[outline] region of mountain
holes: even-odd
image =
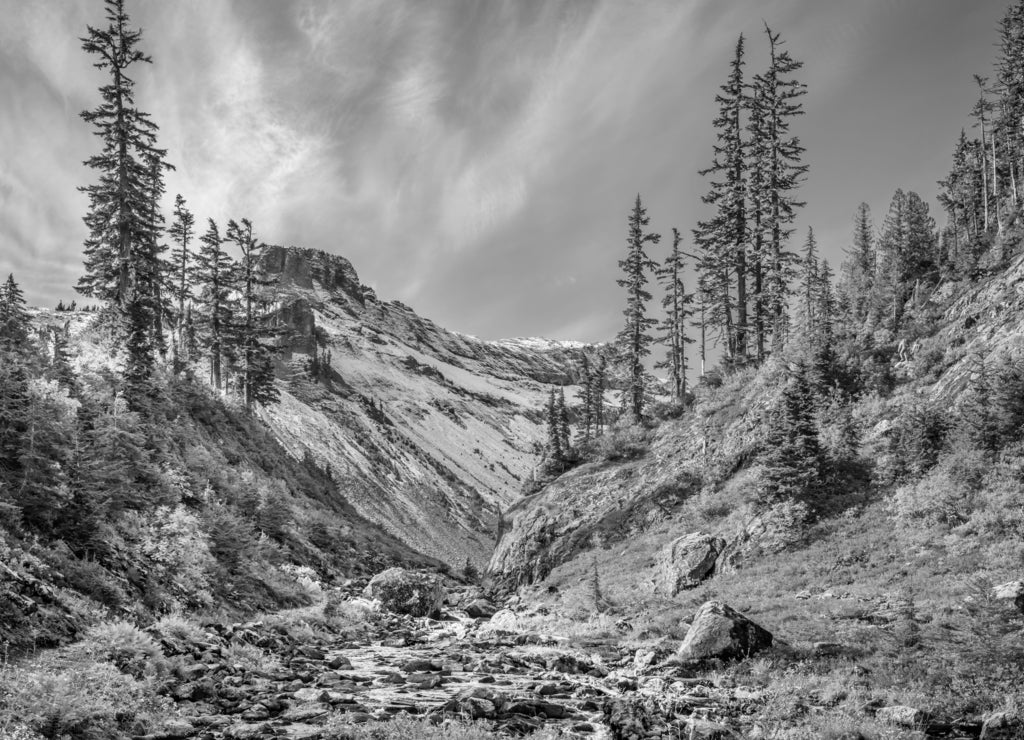
[[[443,329],[398,301],[382,302],[344,257],[309,249],[269,247],[263,260],[266,271],[277,280],[276,294],[283,323],[281,374],[287,378],[280,403],[263,409],[259,415],[294,456],[309,455],[332,472],[341,495],[360,513],[417,549],[461,568],[466,560],[484,565],[494,542],[499,511],[511,505],[536,466],[544,432],[541,412],[551,385],[575,385],[582,354],[594,349],[577,342],[559,342],[534,338],[487,341]]]

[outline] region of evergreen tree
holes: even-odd
[[[268,302],[267,289],[275,283],[267,279],[259,262],[266,245],[253,238],[251,221],[243,218],[240,224],[232,220],[228,224],[227,238],[238,246],[241,252],[241,258],[237,266],[238,278],[237,283],[240,294],[240,308],[235,327],[234,341],[238,350],[242,396],[247,409],[252,410],[256,404],[267,405],[278,402],[279,394],[275,381],[272,353],[274,348],[265,340],[273,334],[270,325],[270,316],[265,309]]]
[[[127,357],[125,367],[126,389],[133,404],[150,392],[147,386],[160,345],[159,318],[161,302],[159,292],[160,272],[157,222],[153,205],[164,164],[165,151],[156,147],[157,125],[135,104],[133,79],[129,76],[132,66],[152,60],[137,48],[142,31],[130,29],[123,0],[105,0],[108,28],[100,29],[89,26],[82,48],[99,59],[93,65],[111,75],[108,83],[100,87],[102,101],[95,109],[81,113],[102,142],[101,152],[87,159],[86,165],[97,172],[98,182],[80,189],[88,195],[89,210],[84,219],[89,232],[85,245],[85,273],[76,288],[83,294],[102,300],[117,308],[125,318]]]
[[[960,430],[965,442],[984,452],[992,454],[1000,449],[1003,440],[999,412],[996,405],[994,383],[991,370],[984,361],[979,360],[970,381],[967,392],[963,394],[959,411]]]
[[[638,193],[634,208],[629,218],[629,232],[626,258],[618,262],[626,276],[616,282],[627,289],[627,306],[623,313],[626,319],[624,328],[618,333],[617,342],[619,354],[628,374],[627,406],[635,422],[639,422],[643,419],[645,375],[643,364],[644,358],[650,354],[650,346],[654,341],[649,329],[657,324],[657,320],[646,316],[646,305],[651,299],[651,294],[645,287],[648,282],[647,273],[658,266],[645,252],[646,243],[657,244],[660,240],[660,234],[643,231],[650,222]]]
[[[762,468],[762,493],[765,500],[772,501],[803,497],[815,493],[822,479],[822,455],[815,418],[815,398],[809,383],[805,365],[799,364],[792,369],[791,376],[778,402],[770,414],[767,425],[767,436],[758,460]]]
[[[564,449],[562,446],[562,437],[560,430],[559,418],[554,388],[549,389],[549,396],[546,408],[546,435],[547,439],[546,448],[546,454],[549,459],[559,463],[564,460]]]
[[[8,278],[0,288],[0,352],[19,352],[24,350],[29,340],[30,328],[30,319],[27,310],[23,292],[14,278],[13,274],[9,274]]]
[[[668,369],[674,399],[680,401],[685,397],[687,364],[685,346],[694,341],[686,336],[686,325],[693,312],[691,306],[694,295],[686,293],[683,278],[685,264],[684,257],[679,247],[682,238],[678,229],[673,228],[673,247],[663,265],[655,270],[658,280],[665,292],[662,302],[666,317],[661,322],[662,335],[658,338],[665,344],[667,351],[665,359],[655,364],[657,369]]]
[[[594,402],[593,398],[594,386],[594,373],[587,355],[583,353],[581,361],[581,381],[580,426],[581,436],[584,443],[589,442],[594,432]]]
[[[564,393],[564,388],[560,387],[556,400],[557,433],[559,440],[559,447],[561,450],[564,458],[568,459],[572,455],[571,436],[571,432],[567,408]]]
[[[818,298],[820,282],[819,264],[817,254],[817,243],[814,235],[813,228],[809,227],[804,247],[804,252],[800,267],[800,279],[801,301],[800,312],[801,328],[805,335],[805,340],[811,347],[815,346],[818,333],[818,318],[816,312],[819,303]]]
[[[200,240],[202,246],[196,257],[195,282],[199,289],[198,304],[200,311],[200,330],[210,356],[210,383],[218,390],[223,390],[223,361],[229,344],[233,313],[232,306],[232,294],[235,284],[234,263],[223,249],[223,243],[216,222],[209,218],[207,230]]]
[[[177,246],[172,253],[173,275],[172,293],[176,307],[175,319],[176,335],[173,346],[175,370],[178,370],[181,362],[187,362],[190,358],[185,351],[184,326],[187,301],[191,299],[194,273],[193,256],[190,250],[190,245],[195,235],[194,227],[195,221],[194,215],[190,212],[183,197],[179,194],[175,198],[174,219],[167,231]]]
[[[843,276],[843,292],[848,297],[852,321],[859,326],[867,318],[868,297],[874,288],[875,262],[874,232],[868,203],[862,203],[858,206],[854,219],[854,230],[852,247],[846,251],[846,258],[842,266]]]
[[[760,227],[764,233],[764,245],[758,258],[763,277],[758,296],[772,335],[773,348],[778,351],[785,339],[787,320],[786,306],[789,294],[789,281],[795,256],[785,248],[792,231],[797,209],[806,204],[795,197],[794,192],[804,180],[808,167],[801,160],[805,150],[799,138],[790,134],[792,119],[804,113],[800,99],[806,92],[806,86],[792,77],[804,65],[792,58],[779,36],[766,25],[765,30],[770,45],[770,64],[768,70],[754,78],[752,101],[752,120],[756,125],[752,151],[759,161],[753,166],[759,171],[759,192],[753,194],[752,198],[760,203],[761,219]]]
[[[699,173],[703,176],[712,176],[709,192],[702,201],[716,207],[712,220],[699,222],[694,232],[695,242],[701,251],[700,268],[710,300],[710,321],[723,333],[727,363],[743,363],[747,355],[748,306],[747,287],[747,257],[748,247],[746,194],[746,144],[744,140],[742,115],[748,104],[743,78],[744,54],[744,39],[742,34],[737,41],[728,79],[716,97],[720,112],[713,122],[717,132],[712,165]],[[731,293],[735,282],[735,296]]]
[[[605,424],[604,395],[607,378],[607,360],[604,354],[601,354],[596,368],[593,374],[593,378],[591,394],[591,400],[593,405],[591,416],[594,428],[594,437],[603,436]]]

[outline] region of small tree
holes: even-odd
[[[797,364],[791,371],[789,380],[779,400],[771,412],[768,421],[768,431],[764,445],[758,459],[762,469],[762,491],[765,500],[774,501],[805,497],[816,492],[822,477],[822,455],[815,418],[815,398],[809,383],[807,369],[803,364]]]

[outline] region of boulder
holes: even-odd
[[[1024,614],[1024,581],[1017,580],[999,585],[993,588],[993,595],[995,599],[1011,604]]]
[[[921,710],[913,707],[902,705],[885,706],[877,710],[876,719],[885,723],[907,727],[917,727],[923,724],[926,718],[925,713]]]
[[[700,607],[676,655],[680,660],[691,661],[713,658],[744,658],[771,646],[774,637],[769,632],[742,614],[720,601],[708,601]]]
[[[472,618],[480,618],[489,619],[498,611],[498,607],[485,598],[477,598],[464,605],[464,609],[467,615]]]
[[[659,590],[669,596],[674,596],[684,589],[694,588],[713,574],[718,556],[726,545],[725,540],[702,532],[695,532],[680,537],[669,543],[659,554],[656,561],[656,582]]]
[[[376,575],[370,580],[363,593],[366,597],[380,602],[383,608],[392,612],[419,617],[438,616],[445,597],[445,590],[436,577],[429,574],[407,571],[401,568],[392,568]]]
[[[1015,713],[1003,711],[990,715],[984,721],[979,740],[1012,740],[1024,737],[1024,717]]]

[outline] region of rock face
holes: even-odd
[[[725,540],[702,532],[694,532],[673,540],[659,553],[656,564],[656,579],[659,590],[669,596],[675,596],[682,590],[695,587],[712,575],[718,557],[725,545]]]
[[[399,568],[391,568],[373,577],[365,588],[364,595],[368,598],[380,601],[382,607],[392,612],[418,617],[437,616],[444,601],[445,591],[443,587],[433,575],[412,572]]]
[[[321,251],[273,246],[265,251],[264,266],[277,280],[274,296],[283,330],[281,337],[281,402],[259,413],[290,453],[330,470],[338,484],[338,495],[365,517],[417,550],[461,568],[467,559],[481,569],[493,548],[499,512],[512,504],[535,465],[544,436],[542,410],[550,383],[571,386],[578,381],[583,355],[591,349],[580,343],[529,339],[485,341],[444,329],[397,301],[381,301],[361,280],[352,264],[342,257]],[[313,368],[314,351],[320,362]]]
[[[712,658],[730,659],[745,658],[771,646],[773,639],[772,634],[743,615],[720,601],[708,601],[699,608],[676,656],[684,661],[694,661]]]

